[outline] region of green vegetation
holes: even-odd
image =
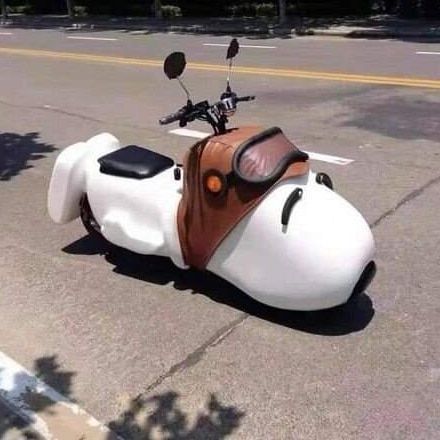
[[[407,18],[426,17],[440,17],[440,0],[265,0],[261,1],[249,0],[83,0],[0,0],[0,7],[3,15],[9,13],[32,14],[65,14],[81,16],[88,14],[93,15],[134,16],[154,16],[166,18],[185,16],[189,17],[204,16],[255,17],[273,17],[279,15],[283,18],[287,15],[298,15],[314,17],[327,16],[366,15],[376,13],[391,13]]]

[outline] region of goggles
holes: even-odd
[[[304,152],[300,150],[292,143],[288,140],[280,128],[274,127],[257,134],[250,138],[240,145],[234,154],[232,160],[232,168],[235,175],[242,180],[249,183],[267,183],[281,177],[291,163],[298,162],[304,162],[308,160],[309,156]]]

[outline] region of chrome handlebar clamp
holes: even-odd
[[[235,96],[232,96],[221,99],[222,107],[220,110],[222,114],[226,116],[226,117],[230,117],[234,115],[236,111],[237,107],[236,103]]]

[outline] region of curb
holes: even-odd
[[[253,27],[245,26],[242,28],[222,26],[211,26],[208,24],[178,25],[132,24],[89,22],[91,23],[74,23],[63,21],[53,21],[28,23],[24,22],[15,22],[11,20],[6,22],[0,22],[0,28],[12,28],[16,27],[45,29],[47,27],[56,27],[70,32],[102,29],[103,30],[127,30],[131,32],[145,33],[146,34],[158,32],[207,34],[250,35],[270,35],[275,36],[279,35],[306,36],[321,36],[351,38],[374,38],[378,39],[383,38],[407,38],[440,39],[440,30],[430,31],[388,30],[363,29],[349,30],[326,29],[324,30],[308,28],[302,30],[295,27]]]
[[[440,39],[440,32],[429,32],[407,31],[406,32],[400,31],[380,31],[371,29],[347,31],[329,30],[315,30],[311,29],[307,31],[307,35],[352,38],[352,39],[361,38],[379,39],[384,38],[411,38],[434,39]]]
[[[211,34],[220,34],[265,35],[280,33],[294,33],[294,29],[287,28],[283,29],[260,28],[256,27],[250,28],[246,26],[242,28],[221,26],[221,27],[193,24],[195,25],[148,25],[93,23],[70,23],[62,22],[40,23],[42,22],[35,23],[8,22],[4,23],[0,23],[0,28],[12,28],[16,27],[29,28],[36,28],[43,29],[47,27],[52,27],[61,28],[70,31],[78,31],[91,29],[118,30],[125,30],[149,33],[154,32],[175,32],[188,33]]]
[[[0,432],[7,438],[18,440],[25,440],[31,438],[35,440],[44,440],[42,436],[31,428],[32,423],[30,419],[23,414],[15,407],[0,395]]]

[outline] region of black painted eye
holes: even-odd
[[[316,181],[318,184],[322,184],[329,188],[329,189],[333,190],[333,183],[330,177],[325,173],[318,173],[316,176]]]

